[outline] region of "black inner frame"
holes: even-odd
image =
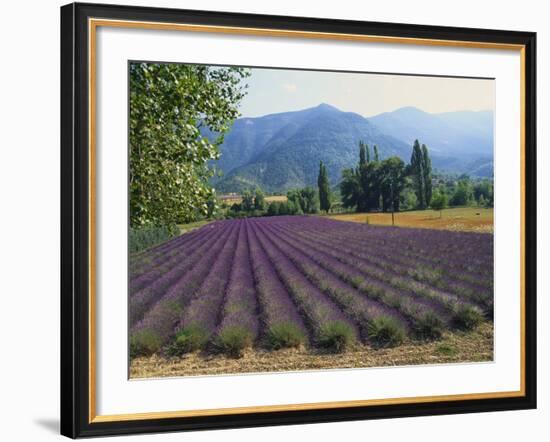
[[[108,435],[260,426],[465,413],[536,408],[536,33],[524,32],[338,20],[140,7],[75,3],[63,6],[61,12],[61,258],[61,434],[72,438]],[[97,18],[172,23],[178,23],[320,32],[513,44],[525,45],[525,263],[525,396],[516,397],[368,406],[222,415],[89,423],[89,345],[88,341],[89,319],[88,233],[89,229],[88,136],[88,18]]]

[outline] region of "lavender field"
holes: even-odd
[[[448,330],[472,330],[482,323],[493,320],[493,235],[439,230],[385,227],[338,221],[316,216],[280,216],[217,221],[132,257],[130,265],[129,300],[130,351],[132,357],[153,355],[179,356],[194,351],[218,352],[236,356],[249,347],[274,350],[291,347],[298,347],[339,354],[356,345],[366,345],[375,349],[393,347],[412,342],[437,340]]]

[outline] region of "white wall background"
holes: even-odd
[[[57,0],[27,1],[6,3],[2,8],[0,82],[0,293],[3,302],[0,311],[0,439],[12,441],[20,440],[43,441],[58,439],[59,380],[59,39],[59,6],[64,3]],[[534,31],[538,31],[538,112],[539,226],[549,221],[550,209],[543,203],[545,190],[550,184],[550,175],[543,176],[544,164],[548,164],[548,151],[544,150],[546,112],[550,99],[546,83],[549,63],[546,57],[550,45],[549,16],[544,3],[533,0],[520,2],[466,0],[447,2],[435,0],[364,2],[341,0],[337,2],[302,2],[283,0],[264,2],[249,0],[149,0],[141,1],[119,0],[127,4],[334,18]],[[326,441],[356,439],[444,441],[485,440],[545,440],[550,432],[550,387],[545,373],[549,366],[550,322],[541,320],[550,303],[544,297],[549,280],[543,281],[543,269],[550,247],[547,233],[539,227],[539,410],[511,412],[282,427],[129,437],[124,440],[167,440],[208,441],[305,440]]]

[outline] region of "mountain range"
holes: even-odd
[[[214,178],[212,183],[220,193],[238,192],[258,185],[267,192],[284,192],[293,188],[316,185],[319,161],[325,162],[332,186],[340,182],[342,169],[356,166],[358,159],[358,144],[361,139],[371,147],[376,144],[382,159],[396,154],[406,162],[410,160],[412,145],[415,139],[428,146],[434,170],[469,174],[473,176],[493,177],[493,113],[489,111],[474,112],[466,111],[431,114],[413,107],[406,107],[372,117],[366,118],[356,113],[342,111],[328,104],[321,104],[315,107],[299,111],[281,113],[252,118],[241,118],[236,120],[220,148],[221,158],[212,164],[223,172],[223,176]]]

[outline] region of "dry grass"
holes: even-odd
[[[458,231],[469,231],[487,233],[493,233],[493,209],[477,208],[458,208],[444,209],[440,215],[440,211],[428,210],[424,210],[395,213],[395,225],[405,227],[440,229]],[[391,213],[358,213],[353,214],[329,215],[329,218],[344,221],[349,221],[363,223],[367,223],[377,225],[392,225],[392,218]]]
[[[200,220],[202,221],[198,221],[185,224],[178,224],[178,228],[180,229],[180,235],[183,234],[191,232],[191,231],[199,228],[212,222],[212,220]]]
[[[274,196],[269,196],[265,197],[266,202],[268,202],[268,203],[277,201],[280,202],[286,202],[287,200],[287,196],[285,195],[278,195]]]
[[[375,349],[366,345],[360,345],[342,354],[325,354],[304,348],[269,351],[258,349],[250,349],[244,352],[243,357],[237,359],[219,355],[206,355],[196,351],[181,358],[167,359],[156,355],[146,358],[138,358],[132,361],[130,371],[130,378],[170,377],[192,375],[215,375],[241,373],[293,371],[324,369],[377,367],[445,363],[493,361],[493,323],[487,322],[480,325],[476,330],[469,332],[445,332],[441,340],[426,343],[408,342],[398,347],[386,349]]]
[[[239,204],[242,202],[242,198],[239,196],[236,196],[232,197],[226,197],[222,199],[219,199],[219,202],[223,202],[227,204],[227,205],[231,205],[235,203]],[[287,200],[287,196],[285,195],[277,195],[273,196],[266,196],[264,200],[268,203],[276,201],[281,202],[286,202]]]

